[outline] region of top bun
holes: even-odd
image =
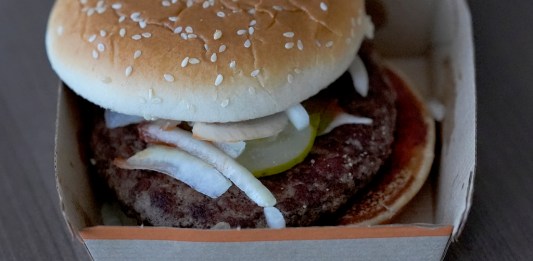
[[[238,121],[261,117],[279,112],[314,95],[341,75],[349,66],[370,26],[364,10],[364,0],[339,1],[317,0],[174,0],[152,1],[116,0],[57,0],[50,16],[46,38],[48,56],[54,69],[66,84],[81,96],[105,108],[122,113],[152,118],[204,122],[223,122]]]

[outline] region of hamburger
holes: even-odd
[[[79,1],[57,0],[50,16],[46,40],[48,56],[55,71],[74,92],[102,108],[84,120],[91,122],[90,153],[93,172],[104,181],[126,211],[143,223],[151,225],[202,228],[230,227],[235,228],[302,226],[385,222],[401,209],[421,187],[429,171],[433,155],[433,124],[421,100],[398,75],[385,67],[365,38],[373,38],[373,26],[362,1],[174,1],[139,2],[135,1]]]

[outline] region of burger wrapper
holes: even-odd
[[[375,37],[376,48],[393,65],[407,75],[427,101],[444,106],[445,111],[436,111],[441,116],[439,149],[436,153],[438,167],[415,198],[392,224],[366,227],[343,226],[327,227],[291,228],[275,230],[262,229],[240,230],[205,230],[133,226],[103,226],[101,204],[96,198],[98,192],[92,186],[87,172],[89,161],[82,152],[85,141],[80,139],[83,130],[80,118],[83,101],[62,84],[59,90],[55,155],[57,187],[64,217],[72,234],[85,244],[91,256],[96,260],[178,260],[280,260],[284,259],[299,260],[442,260],[449,244],[458,238],[464,225],[471,205],[475,167],[476,147],[476,100],[471,17],[466,2],[462,0],[383,0],[383,4],[387,17],[385,25]]]

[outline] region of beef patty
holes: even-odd
[[[323,217],[331,215],[348,202],[351,197],[368,184],[390,154],[396,117],[394,90],[384,80],[380,68],[371,55],[361,54],[369,72],[370,86],[368,96],[363,98],[355,92],[350,75],[345,74],[323,91],[313,97],[311,101],[328,101],[335,100],[348,113],[373,119],[373,125],[343,125],[324,135],[316,138],[313,148],[304,161],[286,172],[269,177],[261,178],[261,182],[271,191],[277,200],[276,206],[283,214],[287,222],[287,226],[306,226],[315,225],[323,221]],[[210,228],[220,222],[227,222],[233,227],[249,228],[266,226],[263,210],[246,197],[244,193],[234,186],[217,199],[212,199],[197,192],[185,184],[166,175],[151,171],[139,170],[126,170],[115,167],[112,162],[116,157],[126,158],[145,148],[146,144],[139,137],[136,126],[131,126],[113,129],[106,129],[102,115],[95,125],[91,139],[92,157],[95,161],[95,169],[105,180],[127,212],[135,216],[146,225],[200,228]]]

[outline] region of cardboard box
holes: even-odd
[[[375,37],[377,46],[390,62],[407,74],[427,100],[438,101],[446,107],[445,115],[441,123],[441,151],[436,152],[441,161],[438,171],[409,205],[402,215],[396,219],[395,224],[366,227],[341,226],[329,227],[291,228],[279,230],[256,229],[248,230],[204,230],[150,227],[102,226],[101,207],[95,199],[95,194],[88,178],[86,160],[79,154],[80,108],[81,99],[61,85],[59,94],[56,145],[56,168],[57,186],[65,219],[72,233],[85,243],[94,260],[177,260],[278,260],[282,259],[301,260],[442,260],[449,243],[458,237],[464,225],[471,203],[475,165],[476,117],[476,103],[471,20],[465,0],[406,0],[402,1],[390,0],[384,2],[388,18],[387,26]]]

